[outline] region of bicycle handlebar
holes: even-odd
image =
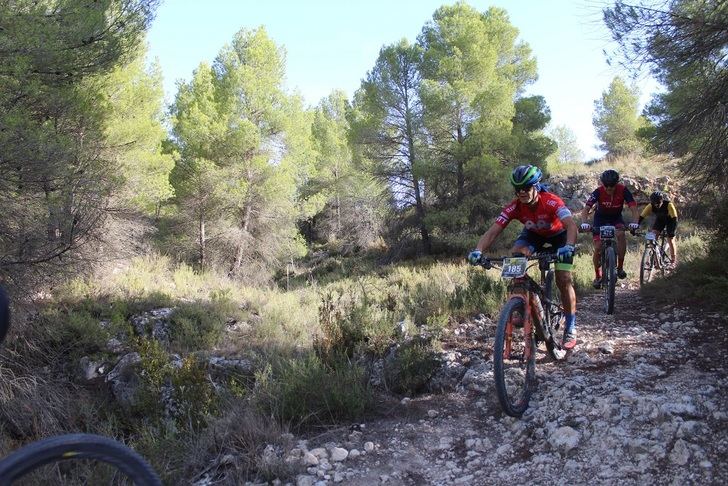
[[[501,263],[505,259],[517,257],[523,257],[530,261],[535,260],[553,262],[558,262],[558,255],[554,252],[549,251],[547,252],[540,252],[534,253],[528,256],[522,255],[514,255],[491,257],[487,257],[483,256],[477,266],[481,266],[487,269],[492,268],[494,263]],[[581,245],[574,245],[574,252],[576,253]]]

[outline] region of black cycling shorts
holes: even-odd
[[[676,218],[661,217],[657,217],[653,223],[652,230],[661,232],[666,229],[666,235],[669,237],[674,237],[676,232],[677,222]]]
[[[549,237],[542,236],[534,232],[528,230],[524,228],[515,241],[514,246],[522,246],[529,247],[532,252],[539,252],[546,251],[555,253],[557,249],[566,245],[567,241],[567,234],[566,230]],[[555,266],[557,270],[571,271],[573,263],[573,256],[565,259],[563,262],[557,262]],[[551,245],[547,248],[543,248],[547,245]]]

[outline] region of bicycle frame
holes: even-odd
[[[542,257],[547,256],[553,258],[552,254],[539,255],[535,254],[529,258],[538,259],[538,263],[528,265],[525,274],[519,277],[512,278],[508,285],[508,293],[506,302],[513,298],[517,298],[523,301],[524,307],[523,325],[524,329],[524,335],[533,337],[535,332],[536,346],[540,342],[544,342],[554,347],[555,358],[560,360],[560,347],[554,338],[546,320],[546,313],[544,305],[552,306],[557,305],[546,297],[543,287],[549,267],[550,261]],[[506,346],[503,354],[510,354],[511,348],[512,322],[509,322],[506,329]],[[540,286],[527,272],[536,266],[538,265],[542,281]],[[526,344],[526,354],[524,358],[528,359],[535,350],[530,347],[530,339]],[[508,257],[498,257],[490,261],[502,261]],[[558,306],[562,311],[562,307]]]
[[[493,352],[495,388],[501,407],[506,414],[516,417],[521,416],[527,407],[531,395],[536,385],[536,353],[539,342],[545,342],[548,353],[555,359],[561,359],[567,354],[554,337],[551,316],[556,314],[553,308],[558,305],[548,298],[548,291],[540,286],[527,272],[537,265],[529,264],[529,260],[538,260],[542,276],[549,275],[546,279],[547,290],[552,279],[548,266],[556,258],[551,253],[543,255],[533,255],[529,257],[502,257],[498,258],[502,263],[502,277],[510,280],[507,286],[508,296],[500,312],[497,324]],[[486,268],[490,268],[490,260],[480,263]],[[542,302],[546,302],[549,307],[545,310]]]

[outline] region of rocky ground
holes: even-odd
[[[299,441],[292,458],[304,464],[307,472],[296,477],[296,485],[447,484],[728,484],[728,323],[725,316],[677,307],[654,310],[640,298],[637,286],[630,282],[618,290],[615,316],[604,315],[600,292],[582,298],[578,305],[578,346],[564,361],[556,363],[545,358],[537,364],[539,386],[522,420],[503,415],[495,396],[491,358],[495,324],[484,317],[461,325],[446,342],[447,365],[438,380],[450,392],[394,401],[381,417]]]

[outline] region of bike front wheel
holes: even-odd
[[[524,332],[526,320],[524,299],[513,297],[506,303],[500,315],[496,331],[494,350],[494,377],[497,395],[503,411],[508,415],[515,417],[520,417],[526,409],[535,385],[535,339],[532,331]]]
[[[640,271],[640,286],[650,282],[653,270],[655,267],[655,252],[651,247],[647,246],[644,251],[642,255]]]
[[[616,283],[616,257],[614,248],[610,245],[606,250],[605,259],[605,263],[603,267],[605,282],[606,284],[604,288],[605,304],[605,310],[607,314],[614,314],[614,307]]]
[[[38,484],[34,481],[46,481],[55,484],[134,484],[140,486],[161,486],[161,481],[156,473],[143,457],[121,443],[105,437],[91,434],[70,434],[49,438],[29,444],[15,451],[0,461],[0,486],[8,486],[22,478],[27,478],[29,484]],[[69,460],[89,460],[102,463],[107,467],[78,467],[57,467],[52,471],[47,469]]]

